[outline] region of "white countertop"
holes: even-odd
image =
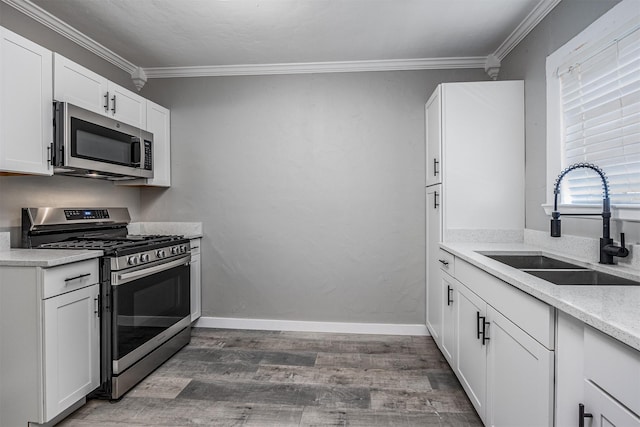
[[[201,238],[203,237],[203,233],[202,222],[133,222],[128,225],[128,230],[129,234],[148,235],[181,235],[188,239]]]
[[[597,270],[640,281],[639,271],[617,266],[605,266],[578,260],[535,246],[523,244],[479,243],[444,243],[440,245],[445,250],[533,296],[640,351],[640,286],[578,286],[556,285],[481,255],[477,251],[491,252],[512,251],[529,251],[535,253],[547,254],[553,257]]]
[[[0,251],[0,266],[16,266],[39,267],[51,267],[100,257],[104,253],[99,250],[77,250],[55,249],[10,249]]]

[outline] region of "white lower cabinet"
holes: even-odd
[[[482,421],[488,426],[553,426],[554,353],[552,344],[553,309],[545,304],[453,256],[444,250],[438,255],[450,272],[441,271],[442,317],[439,347],[455,373]],[[508,318],[505,313],[512,312],[514,306],[519,310]],[[526,317],[518,318],[521,312],[526,313]],[[548,349],[542,342],[550,344]]]
[[[49,268],[33,267],[0,267],[0,368],[0,426],[17,426],[36,425],[54,422],[83,403],[86,396],[99,386],[100,364],[99,327],[98,308],[99,304],[98,263],[96,259]]]
[[[455,344],[456,334],[455,330],[456,324],[456,315],[455,294],[457,287],[454,279],[445,272],[441,272],[442,278],[441,278],[443,301],[441,343],[440,347],[443,354],[451,366],[455,366],[455,354],[456,342]]]
[[[95,389],[99,384],[99,321],[97,313],[98,305],[99,285],[97,284],[44,300],[44,341],[45,357],[44,361],[45,395],[45,419],[51,419]]]
[[[554,352],[547,349],[489,305],[487,309],[488,334],[487,349],[487,395],[485,424],[491,426],[553,426],[553,376]]]
[[[191,308],[191,323],[201,317],[201,239],[193,239],[190,241],[191,249],[190,280]]]
[[[580,417],[584,427],[640,427],[640,352],[585,324],[581,321],[567,314],[559,312],[557,318],[558,337],[557,352],[556,403],[556,426],[579,425]]]
[[[585,380],[584,389],[584,403],[585,413],[589,415],[584,421],[584,425],[590,427],[640,427],[640,418],[626,408],[620,403],[590,381]]]

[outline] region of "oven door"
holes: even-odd
[[[133,270],[112,272],[112,344],[113,374],[118,375],[190,324],[190,253],[185,256],[150,266],[139,267]]]

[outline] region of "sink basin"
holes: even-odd
[[[618,285],[627,286],[640,286],[640,282],[597,271],[585,269],[575,270],[531,270],[523,269],[524,272],[558,285],[583,285],[606,286],[614,286]]]
[[[486,256],[502,263],[518,269],[524,269],[528,270],[539,269],[583,269],[583,267],[542,255],[531,255],[517,254],[501,255],[483,254]]]

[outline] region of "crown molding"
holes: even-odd
[[[506,57],[538,24],[549,13],[559,4],[561,0],[541,0],[536,6],[497,49],[492,55],[500,61]]]
[[[146,68],[144,70],[148,78],[198,77],[209,76],[236,76],[259,75],[292,74],[327,73],[412,70],[471,68],[484,68],[486,57],[468,57],[466,58],[439,58],[363,61],[320,62],[302,63],[262,64],[227,65],[219,66],[168,67]]]
[[[442,69],[467,69],[472,68],[489,69],[487,64],[501,61],[561,0],[541,0],[535,7],[493,54],[485,57],[434,58],[386,60],[328,62],[268,64],[256,64],[209,66],[141,68],[82,33],[63,21],[28,0],[0,0],[126,72],[132,75],[144,75],[148,78],[192,77],[211,76],[234,76],[288,74],[323,73]],[[493,65],[491,72],[496,73],[497,68]]]
[[[5,3],[70,40],[130,74],[136,72],[138,66],[129,61],[87,36],[68,24],[28,0],[1,0]]]

